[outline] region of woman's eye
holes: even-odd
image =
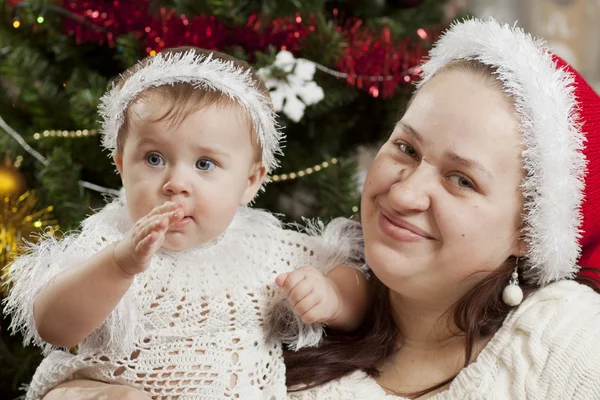
[[[147,155],[147,161],[149,165],[154,166],[160,166],[164,165],[164,161],[162,157],[159,155],[155,153],[152,153]]]
[[[201,159],[196,162],[196,168],[203,171],[208,171],[213,169],[217,166],[216,165],[213,161],[206,159]]]
[[[412,158],[418,159],[418,154],[416,150],[412,147],[404,143],[401,143],[401,142],[396,144],[400,151],[405,154]]]
[[[469,179],[461,175],[453,175],[449,178],[452,183],[453,183],[462,189],[475,189],[475,184]]]

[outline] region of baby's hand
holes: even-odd
[[[276,284],[284,289],[286,295],[295,312],[300,316],[303,322],[309,324],[317,322],[327,323],[335,319],[340,311],[341,305],[340,297],[333,283],[319,271],[311,267],[303,267],[292,271],[294,272],[279,275],[276,279]]]
[[[183,204],[179,202],[167,202],[156,207],[144,217],[140,218],[126,234],[122,240],[118,242],[114,250],[114,256],[117,263],[124,272],[135,275],[144,271],[148,268],[151,259],[155,252],[163,245],[166,233],[170,225],[179,221],[184,217]]]

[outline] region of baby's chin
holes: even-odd
[[[216,238],[194,238],[194,240],[185,235],[180,232],[169,232],[166,236],[165,240],[162,246],[162,249],[170,251],[178,252],[190,250],[201,246],[214,240]]]

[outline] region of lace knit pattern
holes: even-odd
[[[138,275],[128,292],[106,321],[81,344],[75,354],[45,344],[36,331],[33,316],[33,303],[38,293],[58,272],[76,265],[122,236],[131,225],[123,204],[116,202],[84,221],[81,232],[58,242],[49,238],[15,263],[9,272],[13,286],[4,310],[13,314],[13,330],[22,330],[26,341],[44,346],[47,356],[38,368],[27,393],[27,399],[39,399],[53,387],[72,378],[91,379],[135,387],[158,399],[280,399],[286,397],[285,376],[281,347],[282,336],[297,345],[316,345],[323,329],[320,324],[300,326],[296,317],[292,332],[269,332],[273,307],[288,303],[274,284],[277,275],[301,266],[314,266],[324,271],[343,262],[359,267],[360,238],[355,233],[356,224],[347,220],[337,221],[318,236],[283,229],[273,216],[263,211],[241,208],[225,234],[213,243],[185,252],[159,252],[146,272]]]
[[[572,281],[560,281],[540,289],[507,317],[502,327],[482,351],[475,362],[462,370],[447,390],[433,396],[430,400],[558,400],[571,399],[583,400],[600,399],[600,296],[589,288]],[[290,394],[288,400],[364,400],[379,400],[406,399],[388,394],[371,378],[359,371],[348,376],[313,389]]]

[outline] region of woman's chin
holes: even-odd
[[[422,269],[421,263],[414,260],[404,255],[384,249],[375,249],[371,253],[367,252],[366,257],[367,264],[374,274],[380,278],[380,280],[387,280],[392,281],[408,279],[417,275]]]

